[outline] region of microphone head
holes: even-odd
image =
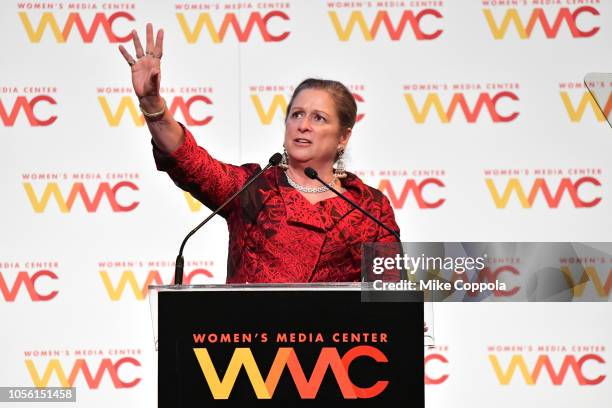
[[[270,157],[269,162],[272,166],[276,166],[277,165],[281,162],[282,158],[282,156],[281,154],[277,152]]]
[[[318,175],[317,171],[310,167],[308,167],[304,169],[304,172],[306,176],[312,179],[316,179]]]

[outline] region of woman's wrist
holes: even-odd
[[[153,96],[146,96],[139,98],[139,102],[141,109],[147,112],[151,113],[158,112],[165,108],[165,102],[163,98],[159,95]]]
[[[140,109],[145,118],[148,122],[153,121],[161,120],[164,116],[167,110],[167,106],[164,98],[160,98],[161,100],[161,107],[159,107],[157,102],[149,103],[150,107],[144,107],[141,101],[140,105]],[[150,109],[157,109],[153,110]]]

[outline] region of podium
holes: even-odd
[[[149,290],[158,361],[158,404],[160,408],[235,406],[319,406],[322,401],[333,402],[335,406],[358,406],[379,407],[383,404],[409,403],[413,406],[424,406],[424,349],[422,292],[395,294],[390,298],[371,291],[367,284],[355,283],[321,284],[255,284],[233,285],[150,286]]]

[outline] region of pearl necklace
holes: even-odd
[[[326,186],[316,187],[306,187],[299,184],[293,181],[286,170],[285,173],[288,183],[294,188],[303,193],[323,193],[328,191],[331,186],[332,188],[337,180],[337,176],[335,174],[330,182]]]

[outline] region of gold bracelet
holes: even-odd
[[[139,104],[139,107],[141,111],[146,118],[153,119],[157,118],[163,115],[165,112],[167,108],[166,102],[164,98],[162,96],[163,105],[162,109],[158,112],[150,113],[144,110],[141,104]]]

